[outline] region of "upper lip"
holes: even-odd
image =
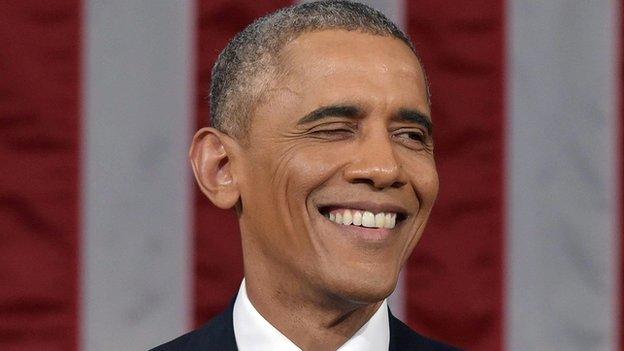
[[[387,202],[363,201],[345,201],[343,202],[335,202],[323,204],[318,204],[317,206],[319,210],[324,209],[330,210],[340,208],[360,210],[365,211],[369,211],[374,213],[378,213],[382,212],[386,213],[391,212],[406,215],[409,213],[403,206]]]

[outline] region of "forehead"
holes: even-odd
[[[307,95],[313,94],[318,98],[322,95],[340,95],[335,97],[347,98],[351,91],[356,99],[357,92],[366,91],[373,95],[377,89],[380,95],[389,95],[422,101],[427,99],[427,90],[422,68],[416,56],[404,42],[396,38],[343,30],[327,30],[303,34],[287,44],[280,52],[279,63],[279,74],[276,83],[277,90],[289,90],[292,94]],[[424,106],[427,111],[429,106]]]
[[[363,32],[335,29],[309,32],[302,34],[285,45],[281,51],[281,55],[291,60],[297,61],[320,55],[329,60],[359,59],[366,61],[374,58],[378,61],[392,63],[403,66],[403,68],[414,68],[419,67],[418,60],[410,48],[402,41],[395,37],[378,35]]]

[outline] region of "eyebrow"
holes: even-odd
[[[344,117],[354,119],[362,116],[362,110],[356,106],[350,105],[331,105],[320,107],[302,117],[297,123],[299,125],[310,123],[329,117]],[[420,124],[426,129],[429,135],[432,135],[433,131],[433,124],[430,117],[420,111],[412,109],[400,109],[394,120]]]
[[[433,124],[430,117],[423,113],[417,110],[409,109],[401,109],[394,120],[416,123],[422,125],[427,131],[429,135],[433,135]]]
[[[356,118],[362,115],[361,109],[355,106],[351,105],[331,105],[320,107],[307,114],[298,121],[298,125],[314,122],[327,117],[337,117]]]

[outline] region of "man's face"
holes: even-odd
[[[274,284],[307,287],[349,301],[367,303],[379,301],[391,293],[395,286],[399,272],[421,235],[438,191],[438,180],[434,160],[426,87],[421,66],[412,51],[401,40],[355,32],[330,30],[304,34],[283,48],[281,67],[284,72],[256,107],[241,164],[242,177],[238,180],[243,204],[240,219],[247,270],[270,270]]]

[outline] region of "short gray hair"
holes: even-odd
[[[277,61],[281,49],[288,43],[304,33],[334,29],[353,31],[396,38],[402,41],[416,54],[414,47],[410,40],[398,27],[379,11],[360,3],[341,0],[306,3],[282,9],[256,20],[233,38],[219,56],[212,70],[212,80],[210,92],[210,109],[213,127],[231,136],[239,138],[246,135],[255,104],[261,96],[271,75],[275,76],[278,70]]]

